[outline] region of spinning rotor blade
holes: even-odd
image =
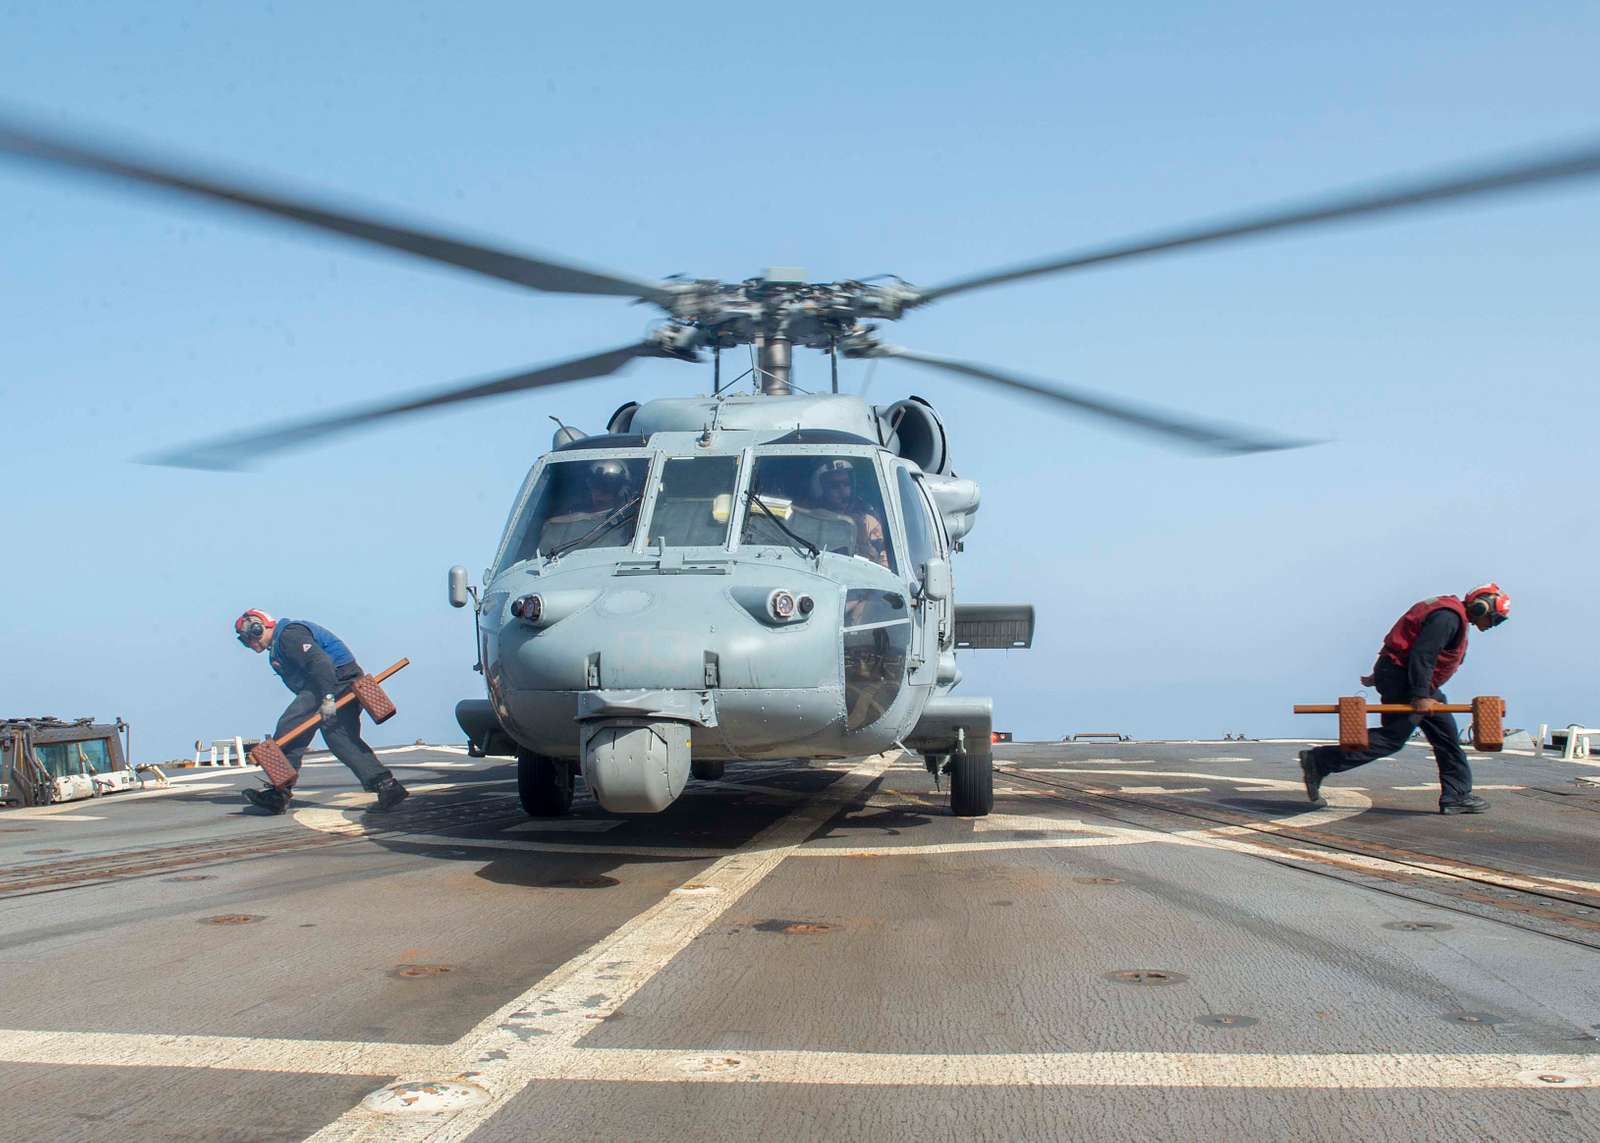
[[[658,345],[641,343],[538,369],[442,390],[398,402],[373,405],[336,415],[290,422],[263,431],[237,434],[195,444],[146,458],[148,464],[219,470],[242,469],[261,454],[296,447],[386,419],[438,407],[613,374],[639,356],[660,354]]]
[[[1101,417],[1134,429],[1216,454],[1233,455],[1304,447],[1317,442],[1256,437],[1228,428],[1187,419],[1114,401],[1100,395],[1050,385],[957,360],[914,352],[899,346],[880,346],[875,356],[893,357],[1005,387],[1049,400],[1078,412]]]
[[[162,188],[296,222],[390,249],[394,249],[541,291],[637,298],[665,304],[674,294],[666,283],[632,279],[487,247],[212,179],[199,173],[93,147],[24,128],[19,124],[0,119],[0,154],[71,171],[110,178],[141,186]]]
[[[949,295],[1028,278],[1076,270],[1107,263],[1280,231],[1419,207],[1467,197],[1501,194],[1564,180],[1588,178],[1600,175],[1600,144],[1592,142],[1576,149],[1548,153],[1539,158],[1488,163],[1444,175],[1409,181],[1244,216],[1212,225],[1167,233],[953,281],[920,293],[913,305],[920,305]]]

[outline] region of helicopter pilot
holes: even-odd
[[[814,473],[811,483],[817,506],[829,512],[848,517],[855,526],[856,540],[852,554],[861,555],[884,567],[890,566],[885,527],[879,515],[865,500],[855,494],[854,469],[849,460],[836,456],[824,462]]]
[[[583,486],[577,492],[577,499],[581,505],[548,518],[540,532],[539,550],[548,553],[561,545],[582,538],[614,512],[637,499],[639,490],[634,487],[626,466],[618,460],[601,460],[585,466]]]

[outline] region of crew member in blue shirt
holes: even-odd
[[[249,609],[235,621],[235,634],[241,644],[257,653],[268,652],[270,665],[295,697],[279,719],[273,735],[297,773],[313,733],[308,731],[287,742],[281,736],[315,712],[321,714],[320,733],[331,752],[354,773],[364,789],[377,794],[377,809],[391,811],[409,795],[407,790],[380,761],[360,736],[360,705],[354,701],[336,708],[335,695],[364,673],[349,648],[328,629],[306,620],[276,620],[260,609]],[[290,798],[289,787],[244,790],[246,800],[274,815],[286,812]]]

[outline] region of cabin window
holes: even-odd
[[[847,592],[845,608],[845,625],[842,635],[847,730],[858,730],[877,722],[889,710],[899,693],[905,677],[912,629],[904,595],[900,593],[866,589],[852,589]]]
[[[726,544],[731,520],[738,458],[731,456],[668,459],[664,464],[647,535],[650,541],[658,541],[669,547],[720,547]]]
[[[586,548],[629,547],[633,542],[649,464],[648,458],[608,458],[549,462],[537,479],[510,531],[499,568],[503,568],[540,556],[546,557]]]
[[[826,552],[863,559],[894,571],[896,562],[888,537],[883,498],[874,465],[869,456],[827,456],[812,454],[756,456],[749,490],[761,502],[747,504],[741,543],[753,545],[793,546],[798,536]]]

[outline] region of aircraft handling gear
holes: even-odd
[[[951,774],[951,809],[954,816],[969,817],[987,816],[992,810],[994,798],[992,753],[959,752],[951,754],[944,767],[945,772]]]
[[[524,750],[518,752],[518,795],[524,810],[533,817],[554,817],[564,815],[570,810],[574,795],[575,775],[573,764]]]

